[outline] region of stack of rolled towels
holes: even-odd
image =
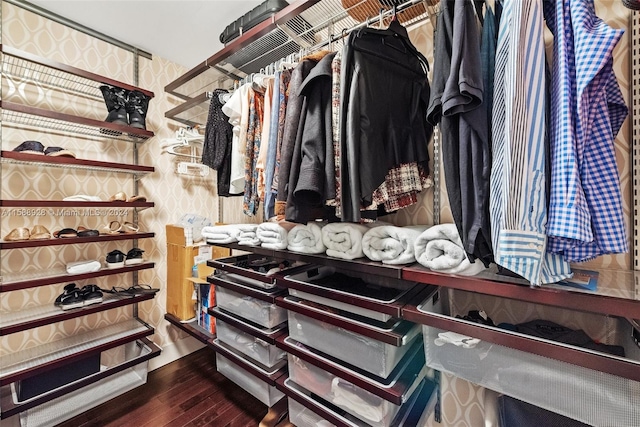
[[[269,249],[284,250],[308,254],[326,254],[332,257],[349,260],[365,257],[371,260],[393,265],[404,265],[416,262],[432,270],[447,273],[463,275],[474,275],[484,270],[484,265],[479,262],[471,263],[468,259],[457,230],[454,224],[399,226],[383,223],[375,223],[371,224],[310,222],[306,224],[298,224],[282,221],[257,224],[239,224],[204,227],[202,233],[207,242],[214,244],[220,244],[237,242],[244,245],[261,246]]]

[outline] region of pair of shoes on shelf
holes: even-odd
[[[76,229],[70,228],[64,228],[53,233],[54,237],[59,238],[87,237],[92,237],[99,236],[99,231],[94,229],[89,229],[85,227],[80,226]]]
[[[107,268],[111,269],[124,267],[126,265],[135,265],[143,263],[143,259],[142,255],[144,251],[139,248],[134,247],[125,254],[119,250],[114,250],[108,253],[106,257],[106,262]]]
[[[131,203],[136,202],[146,202],[146,197],[141,195],[131,196],[133,197],[127,197],[126,193],[122,192],[119,192],[115,194],[111,196],[110,195],[109,201],[119,201]]]
[[[100,229],[100,234],[106,235],[125,234],[131,234],[138,233],[139,229],[138,225],[128,222],[121,223],[118,221],[114,220]]]
[[[74,153],[61,147],[49,147],[45,148],[41,142],[32,140],[28,140],[23,142],[12,150],[15,152],[19,152],[29,154],[36,154],[45,155],[53,157],[70,157],[74,158],[76,157]]]
[[[138,295],[155,294],[160,290],[145,284],[137,284],[139,285],[134,285],[127,288],[123,287],[115,286],[108,290],[102,289],[102,292],[114,294],[122,296],[134,296]]]
[[[147,113],[150,97],[137,90],[130,91],[122,88],[105,85],[101,85],[100,88],[109,114],[105,120],[106,122],[118,124],[146,130],[146,125],[145,121]]]
[[[25,227],[21,227],[11,230],[4,238],[5,241],[11,241],[34,240],[42,240],[51,239],[52,235],[47,228],[41,225],[36,225],[30,230]]]
[[[56,298],[54,305],[60,307],[64,310],[79,308],[90,305],[100,303],[103,301],[103,294],[101,289],[97,285],[93,284],[86,285],[78,289],[75,283],[70,283],[63,288],[63,293]]]

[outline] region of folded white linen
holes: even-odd
[[[101,197],[82,194],[75,194],[77,195],[68,196],[64,198],[63,197],[63,201],[102,201]]]
[[[362,248],[366,257],[374,261],[381,261],[386,264],[391,264],[395,265],[408,264],[415,262],[414,249],[414,240],[429,226],[423,225],[401,227],[397,226],[380,226],[372,228],[363,235],[362,244]]]
[[[66,270],[68,274],[82,274],[86,273],[95,272],[101,269],[101,263],[96,260],[85,260],[83,261],[77,261],[66,264]]]
[[[280,222],[265,222],[260,224],[256,231],[257,238],[262,242],[261,246],[270,249],[281,250],[287,248],[288,242],[287,238],[289,230],[290,230],[298,224],[282,221]]]
[[[424,231],[415,241],[414,245],[416,260],[422,265],[435,271],[453,274],[466,275],[473,275],[477,274],[485,269],[484,265],[479,261],[471,263],[468,259],[455,224],[441,224],[432,227]]]
[[[313,254],[317,254],[324,253],[326,249],[322,237],[322,226],[325,224],[311,221],[306,224],[298,224],[289,231],[288,236],[288,244],[287,249],[294,252]]]
[[[233,243],[238,241],[238,236],[240,232],[239,224],[230,224],[228,225],[206,226],[202,228],[202,236],[207,242],[224,244],[225,243]]]
[[[326,248],[326,254],[330,256],[348,260],[352,260],[358,258],[363,257],[364,253],[362,249],[362,241],[363,235],[371,228],[365,225],[353,223],[331,223],[326,225],[322,229],[322,240]]]
[[[258,238],[256,232],[258,225],[256,224],[244,224],[240,225],[239,224],[238,244],[243,245],[260,246],[261,242]]]

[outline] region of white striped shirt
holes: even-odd
[[[545,178],[545,98],[546,90],[542,0],[505,0],[500,23],[496,57],[493,116],[493,163],[490,186],[491,190],[490,209],[493,243],[496,263],[524,277],[534,285],[559,281],[571,276],[570,266],[560,257],[546,252],[546,223],[547,219]]]

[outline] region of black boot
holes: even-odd
[[[125,109],[128,92],[127,90],[120,88],[103,85],[100,87],[109,113],[105,120],[106,122],[124,125],[128,125],[126,109]]]
[[[145,120],[148,108],[149,100],[150,98],[141,92],[136,90],[129,92],[126,107],[126,111],[129,115],[129,125],[133,127],[146,130]]]

